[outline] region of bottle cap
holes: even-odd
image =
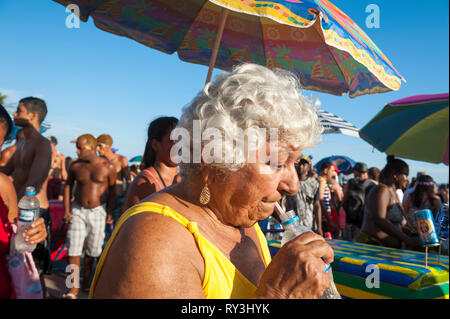
[[[28,195],[35,195],[36,193],[36,191],[34,187],[32,186],[28,186],[27,188],[26,186],[25,194]]]

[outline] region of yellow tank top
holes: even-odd
[[[106,246],[99,260],[91,286],[90,291],[89,298],[92,298],[97,282],[110,247],[121,227],[129,218],[137,214],[148,212],[153,212],[167,216],[177,221],[188,229],[193,235],[205,262],[204,280],[202,286],[206,299],[245,299],[252,298],[257,287],[247,279],[244,275],[240,273],[227,257],[201,234],[198,229],[197,223],[191,222],[170,207],[151,202],[143,202],[132,207],[125,212],[118,221],[113,233]],[[271,260],[271,258],[266,239],[257,222],[254,226],[258,238],[266,268]]]

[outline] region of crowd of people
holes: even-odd
[[[27,240],[40,245],[33,253],[43,274],[49,270],[49,251],[51,227],[50,200],[61,200],[64,205],[64,221],[67,225],[68,263],[75,266],[70,272],[72,284],[62,297],[69,299],[77,298],[80,288],[89,291],[92,298],[318,298],[332,283],[332,276],[323,271],[325,264],[333,261],[333,251],[323,237],[349,240],[398,248],[421,249],[412,215],[416,209],[429,208],[436,214],[442,202],[448,203],[448,184],[438,188],[430,176],[421,173],[409,184],[409,167],[404,161],[390,156],[383,170],[359,162],[354,166],[353,177],[343,185],[337,165],[327,161],[315,172],[311,157],[301,156],[302,150],[313,146],[321,133],[321,126],[311,104],[299,93],[297,80],[288,72],[274,71],[252,64],[244,64],[207,85],[184,110],[181,118],[161,117],[152,121],[148,128],[142,162],[139,166],[129,165],[126,157],[112,151],[113,139],[109,134],[83,134],[75,140],[77,159],[66,157],[58,151],[56,137],[40,135],[39,128],[47,113],[45,101],[32,97],[20,99],[13,123],[22,128],[16,136],[15,144],[3,150],[0,159],[0,211],[3,225],[0,229],[0,299],[13,297],[6,260],[13,231],[10,226],[17,221],[17,200],[23,197],[26,186],[34,186],[41,206],[40,217],[29,231]],[[193,134],[195,120],[200,121],[202,131],[213,127],[231,136],[231,143],[224,145],[225,152],[238,153],[235,132],[254,126],[279,129],[279,144],[273,145],[267,141],[264,151],[255,151],[256,163],[246,161],[230,163],[203,162],[175,163],[170,154],[174,144],[170,134],[178,126]],[[271,258],[260,224],[272,218],[275,202],[297,213],[302,224],[312,230],[282,247],[275,257]],[[0,106],[0,148],[12,127],[11,118]],[[278,163],[275,167],[263,159],[269,149],[277,155]],[[82,286],[74,274],[80,268],[83,255]],[[92,282],[89,281],[95,260],[99,261]],[[190,142],[190,150],[194,151],[195,140]]]
[[[391,156],[387,157],[387,164],[381,171],[375,167],[368,168],[367,163],[359,162],[353,166],[353,177],[344,183],[342,177],[339,183],[339,172],[335,163],[326,162],[319,168],[319,174],[315,170],[310,157],[303,156],[296,165],[297,171],[301,185],[298,193],[292,196],[286,196],[284,202],[286,209],[296,211],[302,224],[323,236],[328,233],[331,238],[405,249],[422,250],[416,224],[414,220],[414,212],[423,209],[430,209],[435,219],[442,203],[448,204],[448,184],[437,185],[425,172],[420,172],[409,183],[409,166],[402,160]]]

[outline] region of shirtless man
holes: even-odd
[[[23,130],[19,130],[16,135],[16,140],[15,144],[10,146],[6,148],[1,152],[0,161],[0,166],[5,166],[15,153],[17,146],[22,138],[24,137],[23,134]]]
[[[63,196],[62,191],[64,182],[67,178],[67,173],[65,163],[65,158],[63,154],[56,150],[57,140],[54,136],[47,137],[51,143],[52,153],[52,158],[51,167],[49,173],[48,183],[47,190],[47,195],[49,200],[54,199],[62,200]]]
[[[79,270],[84,242],[86,247],[86,254],[84,259],[83,290],[89,289],[89,279],[94,259],[99,257],[102,251],[105,235],[105,223],[112,224],[112,212],[115,196],[116,171],[112,163],[105,159],[96,155],[96,138],[88,133],[79,137],[76,142],[77,152],[79,158],[70,165],[66,184],[64,188],[64,220],[70,223],[67,234],[68,242],[68,263],[77,267],[71,269],[72,287],[62,298],[75,299],[79,291],[79,277],[75,272]],[[70,200],[73,186],[76,182],[75,201],[71,203]]]
[[[121,208],[124,203],[128,188],[131,182],[130,171],[126,157],[112,152],[111,148],[113,141],[111,136],[107,134],[103,134],[97,137],[97,150],[99,155],[107,159],[114,165],[117,176],[116,183],[116,200],[114,209],[113,214],[114,219],[117,219],[121,214]],[[125,180],[126,185],[125,190],[123,186]]]
[[[32,186],[36,189],[37,197],[40,203],[40,217],[44,218],[46,224],[48,236],[47,241],[38,245],[33,254],[37,261],[38,267],[42,269],[44,274],[48,272],[50,264],[50,253],[49,249],[50,245],[51,220],[47,195],[47,178],[51,163],[51,149],[50,142],[40,134],[40,127],[46,116],[47,112],[46,104],[43,100],[33,97],[27,97],[19,101],[19,105],[14,115],[14,124],[22,127],[24,137],[20,140],[12,157],[5,166],[0,167],[0,172],[10,176],[13,180],[13,184],[19,200],[24,196],[26,186]]]

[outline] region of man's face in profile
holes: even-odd
[[[110,148],[110,145],[108,145],[104,143],[98,143],[97,146],[97,151],[99,156],[104,156],[109,148]]]
[[[32,112],[29,112],[23,104],[24,103],[20,103],[15,113],[14,114],[14,124],[18,126],[25,127],[31,124],[31,116]]]

